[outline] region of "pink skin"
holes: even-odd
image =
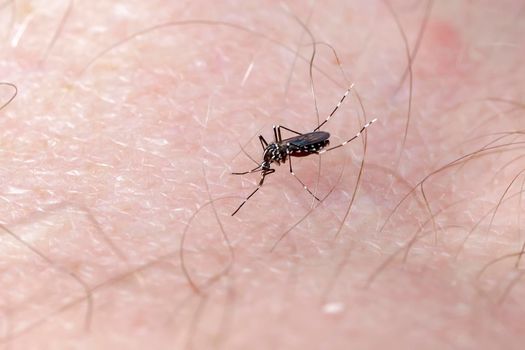
[[[407,65],[406,47],[395,21],[384,2],[319,1],[311,12],[305,1],[280,2],[158,1],[17,1],[0,4],[0,80],[18,86],[18,96],[0,112],[1,150],[0,221],[10,231],[0,237],[0,339],[6,348],[81,348],[228,349],[471,348],[521,348],[524,340],[525,285],[513,257],[483,269],[488,262],[520,251],[523,240],[519,176],[495,214],[476,226],[480,217],[495,206],[508,185],[523,168],[522,150],[489,153],[436,174],[423,183],[433,220],[419,191],[392,210],[412,187],[436,169],[489,143],[497,132],[520,130],[523,107],[523,28],[521,1],[435,2],[413,65],[413,97],[405,149],[401,148],[407,117],[409,74],[400,82]],[[355,82],[367,114],[364,118],[354,94],[325,127],[334,145],[352,136],[367,119],[380,118],[368,131],[364,171],[353,206],[347,214],[363,156],[363,139],[322,156],[320,180],[317,156],[293,160],[296,174],[325,200],[316,204],[288,172],[288,162],[266,178],[265,184],[234,218],[229,215],[255,187],[259,175],[233,176],[229,173],[256,167],[239,149],[260,161],[262,153],[256,136],[261,133],[270,141],[272,124],[281,124],[298,131],[311,131],[317,124],[309,83],[310,38],[289,12],[306,22],[317,41],[333,44],[350,79]],[[313,72],[319,113],[323,119],[348,87],[329,48],[319,43]],[[424,19],[425,2],[392,1],[412,51]],[[13,87],[0,84],[0,106],[13,95]],[[107,49],[147,27],[152,30]],[[524,141],[518,134],[499,143]],[[208,19],[216,22],[196,23],[192,19]],[[181,264],[181,240],[185,268]],[[286,233],[272,252],[272,246]]]

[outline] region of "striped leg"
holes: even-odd
[[[265,177],[266,176],[276,171],[274,169],[270,169],[262,172],[261,178],[257,187],[251,194],[244,199],[244,200],[231,215],[232,216],[234,216],[243,206],[261,187],[263,185]]]
[[[320,201],[320,199],[314,195],[302,181],[297,177],[292,168],[292,165],[291,156],[288,156],[290,173],[291,173],[298,182],[303,186],[304,190],[305,190],[317,200]],[[289,155],[289,152],[288,153]]]
[[[364,125],[358,133],[348,140],[336,146],[325,149],[322,150],[317,153],[320,154],[321,154],[338,148],[343,146],[357,138],[362,134],[365,129],[366,129],[373,123],[378,119],[376,118],[372,120]]]
[[[353,83],[346,91],[342,97],[339,102],[326,119],[317,127],[312,131],[316,131],[320,129],[324,124],[328,122],[328,121],[335,113],[341,105],[352,89],[353,89],[354,85]]]

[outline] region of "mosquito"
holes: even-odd
[[[326,148],[330,143],[330,133],[323,131],[319,131],[321,127],[326,124],[339,108],[353,87],[349,87],[338,103],[325,120],[312,131],[307,133],[301,133],[281,125],[273,125],[274,141],[269,144],[261,134],[259,138],[263,151],[263,161],[255,168],[245,172],[234,172],[233,175],[244,175],[257,172],[261,172],[261,177],[257,187],[251,194],[247,196],[244,200],[231,215],[234,216],[245,204],[262,186],[266,176],[276,171],[270,166],[274,163],[279,165],[289,159],[289,171],[310,195],[319,200],[293,171],[291,157],[305,157],[314,154],[319,155],[343,146],[357,138],[373,123],[377,120],[376,118],[370,121],[363,126],[357,134],[338,145],[332,147]],[[283,140],[281,130],[285,130],[297,135]]]

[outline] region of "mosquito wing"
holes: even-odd
[[[283,144],[288,144],[293,145],[299,148],[302,148],[321,143],[329,139],[330,135],[328,132],[322,131],[316,131],[296,136],[282,141]]]

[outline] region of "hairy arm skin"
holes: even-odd
[[[0,238],[0,341],[3,346],[21,348],[294,349],[405,348],[521,348],[525,332],[523,321],[525,284],[518,259],[523,243],[521,138],[524,92],[523,5],[518,1],[492,2],[442,1],[432,4],[413,2],[324,1],[311,7],[305,2],[129,1],[8,1],[0,4],[0,81],[17,85],[18,96],[0,112],[1,157],[0,220],[5,232]],[[308,76],[312,41],[294,16],[306,24],[318,43],[312,71],[320,120],[332,109],[348,86],[327,43],[334,47],[366,110],[366,119],[380,118],[368,131],[363,173],[351,211],[347,212],[355,188],[363,154],[362,140],[322,156],[320,180],[316,157],[294,160],[295,173],[325,200],[312,210],[311,199],[288,172],[288,164],[279,167],[235,217],[229,215],[258,182],[257,174],[240,177],[229,174],[255,167],[240,147],[259,162],[261,153],[256,134],[271,140],[271,124],[281,124],[295,130],[310,131],[318,124]],[[333,145],[353,135],[365,120],[354,94],[323,129],[331,132]],[[0,84],[0,107],[13,96],[13,86]]]

